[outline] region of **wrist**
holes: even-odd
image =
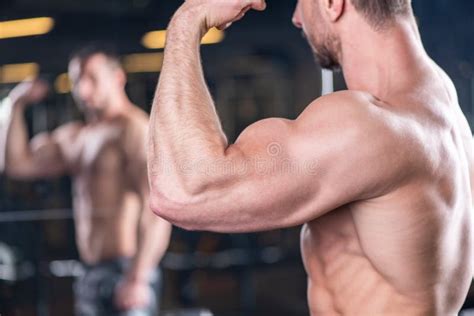
[[[131,272],[126,276],[125,280],[130,283],[139,284],[143,284],[148,282],[148,279],[144,273]]]
[[[27,104],[22,99],[22,98],[13,94],[11,94],[6,98],[5,102],[13,109],[20,110],[24,110]]]
[[[149,282],[145,279],[141,278],[131,277],[127,276],[125,279],[125,282],[129,284],[133,284],[138,285],[146,284]]]
[[[207,25],[206,17],[203,13],[204,9],[200,7],[192,6],[187,5],[186,1],[176,12],[173,17],[168,27],[168,33],[172,33],[175,31],[180,34],[196,34],[199,38],[199,42],[209,29]]]

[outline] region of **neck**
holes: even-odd
[[[348,24],[341,37],[342,51],[340,58],[342,67],[347,85],[350,90],[365,91],[382,100],[386,100],[396,93],[407,89],[415,83],[415,81],[428,65],[429,59],[423,47],[414,19],[406,17],[398,19],[387,29],[377,32],[360,17],[356,17],[357,28]],[[358,29],[358,34],[354,34],[354,29]]]
[[[104,108],[104,111],[96,112],[86,116],[86,120],[90,123],[104,122],[113,121],[123,116],[123,114],[127,113],[133,105],[125,93],[112,96],[108,99],[107,104]]]

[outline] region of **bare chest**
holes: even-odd
[[[76,151],[73,163],[76,175],[99,175],[103,173],[123,171],[126,165],[126,152],[123,140],[123,129],[118,126],[110,125],[99,125],[101,126],[87,127],[81,132],[74,147]]]

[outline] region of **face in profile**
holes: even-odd
[[[73,59],[69,65],[69,75],[72,87],[72,95],[79,106],[84,112],[96,115],[101,115],[111,103],[111,96],[120,89],[123,89],[124,85],[121,74],[121,69],[111,61],[104,54],[95,54],[85,60]]]
[[[314,54],[317,61],[323,69],[337,70],[340,69],[340,63],[339,58],[341,49],[340,48],[340,42],[332,29],[332,25],[325,17],[323,13],[323,7],[322,0],[299,0],[293,16],[293,24],[302,30],[303,35],[307,40]]]

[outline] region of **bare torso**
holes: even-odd
[[[136,134],[131,126],[139,124],[146,127],[147,121],[145,114],[137,111],[128,116],[112,122],[103,122],[85,125],[79,128],[77,133],[65,150],[68,161],[71,167],[73,180],[73,201],[76,232],[76,240],[81,259],[87,263],[92,264],[105,260],[120,257],[131,257],[136,253],[137,232],[141,203],[140,198],[137,194],[137,185],[134,181],[137,171],[133,162],[134,154],[143,140],[137,138]]]
[[[408,104],[400,107],[391,106],[383,109],[384,117],[392,121],[394,127],[402,131],[407,142],[414,142],[419,149],[413,152],[419,159],[419,174],[410,181],[386,195],[374,199],[356,202],[342,207],[304,226],[301,240],[304,263],[308,274],[308,298],[312,315],[456,315],[463,303],[472,277],[472,222],[469,173],[472,150],[470,142],[471,133],[458,104],[449,80],[439,72],[440,79],[414,91],[414,97],[406,96],[398,98],[397,104]],[[383,103],[373,105],[385,108]]]

